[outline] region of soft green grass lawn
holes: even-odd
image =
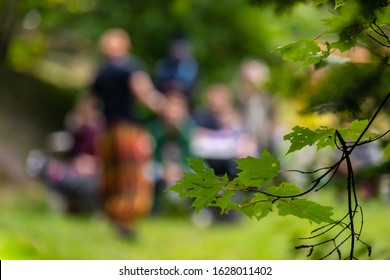
[[[143,260],[152,259],[205,259],[209,260],[222,259],[305,259],[307,251],[295,250],[294,246],[299,245],[298,237],[306,236],[317,225],[311,225],[306,221],[291,217],[280,217],[274,214],[259,222],[243,217],[239,223],[233,223],[215,224],[207,228],[197,228],[189,219],[161,217],[147,218],[140,222],[138,226],[138,238],[136,242],[132,242],[118,238],[105,219],[101,217],[88,218],[66,216],[54,211],[48,207],[42,189],[33,186],[29,188],[12,189],[8,188],[0,189],[0,259],[139,259]],[[386,201],[374,200],[363,204],[365,211],[365,226],[363,234],[365,240],[373,246],[372,259],[390,259],[390,205]],[[327,204],[343,206],[334,200]],[[367,258],[366,254],[362,254],[362,258]]]

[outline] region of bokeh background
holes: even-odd
[[[236,92],[241,61],[248,58],[259,59],[268,64],[271,77],[265,87],[274,100],[278,126],[279,156],[285,166],[308,167],[315,160],[329,157],[329,152],[315,154],[310,151],[294,156],[283,156],[288,149],[281,139],[295,124],[311,127],[336,124],[332,114],[300,114],[309,103],[312,92],[307,90],[307,75],[311,70],[294,63],[283,61],[277,48],[302,38],[314,39],[325,31],[320,19],[329,17],[328,7],[315,8],[304,5],[295,5],[287,11],[276,12],[272,6],[257,6],[245,0],[212,1],[208,0],[171,0],[167,1],[149,0],[140,1],[134,0],[2,0],[0,4],[0,259],[305,259],[307,253],[293,248],[299,244],[298,238],[307,235],[316,226],[292,217],[278,217],[275,213],[260,222],[242,217],[230,222],[202,224],[193,221],[191,210],[147,217],[139,223],[138,242],[130,242],[117,237],[101,214],[71,216],[63,212],[60,201],[38,179],[28,177],[25,170],[25,161],[29,150],[38,149],[49,153],[47,140],[50,133],[63,130],[66,115],[75,105],[80,96],[88,90],[99,61],[98,38],[107,28],[120,27],[128,31],[132,39],[133,53],[142,58],[151,77],[157,60],[167,55],[169,40],[178,34],[185,35],[190,42],[193,56],[199,64],[200,76],[195,90],[197,103],[202,104],[205,89],[212,83],[224,83]],[[365,211],[363,238],[373,246],[372,259],[386,259],[390,257],[389,192],[389,178],[382,171],[377,194],[362,201]],[[340,186],[334,185],[313,196],[321,203],[334,206],[336,215],[343,215],[346,206],[340,194]],[[382,116],[375,129],[380,130],[388,124],[387,116]],[[389,157],[384,149],[383,162]],[[303,178],[291,178],[304,183]],[[368,257],[362,251],[362,258]]]

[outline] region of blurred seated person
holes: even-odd
[[[188,205],[184,203],[176,197],[172,197],[173,192],[164,193],[165,189],[173,184],[182,177],[183,171],[188,171],[186,166],[188,165],[187,159],[193,157],[190,145],[191,138],[196,125],[189,113],[189,108],[187,100],[183,93],[175,90],[171,90],[166,93],[166,104],[160,113],[159,117],[149,123],[148,127],[154,141],[155,148],[154,155],[154,166],[156,170],[155,174],[156,190],[154,212],[158,214],[172,210],[177,212],[181,206],[180,212],[186,212],[184,208],[189,209]]]
[[[237,172],[234,160],[243,157],[257,155],[257,148],[255,143],[246,131],[240,111],[235,106],[232,99],[232,92],[228,87],[222,84],[216,84],[209,87],[206,91],[206,105],[204,109],[197,110],[194,114],[195,119],[200,128],[196,132],[193,139],[192,145],[194,153],[204,158],[210,167],[214,169],[216,175],[222,175],[227,174],[231,178],[235,176]]]
[[[194,100],[193,94],[197,79],[199,70],[197,61],[192,57],[190,47],[189,41],[181,37],[176,37],[170,41],[168,56],[158,61],[155,68],[155,81],[157,89],[164,93],[173,90],[183,92],[190,102]]]
[[[48,138],[49,151],[57,154],[57,158],[62,158],[58,155],[65,153],[65,159],[57,159],[46,156],[41,152],[36,150],[29,153],[26,162],[27,173],[32,177],[36,176],[43,181],[49,190],[59,195],[64,205],[66,212],[76,214],[97,211],[99,202],[98,196],[99,161],[95,153],[95,142],[102,129],[103,124],[102,119],[97,108],[97,104],[96,100],[89,96],[82,96],[75,107],[66,118],[66,127],[68,132],[59,132],[51,133]]]

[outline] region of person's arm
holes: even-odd
[[[159,112],[164,105],[165,101],[165,96],[160,93],[160,92],[156,90],[149,76],[146,72],[141,71],[137,71],[130,76],[129,85],[132,91],[138,100],[139,100],[147,106],[154,112]]]

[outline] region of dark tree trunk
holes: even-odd
[[[2,14],[0,14],[0,64],[4,64],[6,59],[9,48],[10,43],[15,33],[14,33],[16,25],[16,19],[17,21],[16,12],[17,4],[18,0],[5,0],[3,8]]]

